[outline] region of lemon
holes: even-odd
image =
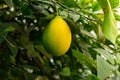
[[[70,29],[67,23],[63,20],[61,16],[56,16],[53,20],[52,19],[46,28],[43,33],[42,42],[43,40],[43,45],[47,52],[48,52],[54,56],[59,56],[65,54],[68,50],[70,46],[72,38],[70,37],[72,37]]]

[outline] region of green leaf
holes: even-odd
[[[9,37],[5,38],[5,40],[7,44],[7,45],[12,53],[13,56],[15,57],[17,55],[18,49],[17,43],[11,38],[13,37],[7,36]]]
[[[14,27],[10,26],[1,25],[3,26],[0,28],[1,33],[0,31],[0,35],[1,34],[7,33],[11,31],[14,31],[16,29]]]
[[[100,5],[103,9],[107,7],[108,6],[107,1],[108,0],[97,0]]]
[[[4,40],[3,36],[6,37],[8,33],[0,33],[0,42],[1,44]]]
[[[115,60],[117,64],[120,64],[120,53],[119,53],[117,54],[116,55],[116,59]]]
[[[97,38],[95,36],[86,30],[82,29],[81,28],[81,33],[87,36],[93,38]]]
[[[113,56],[114,58],[114,55],[113,55],[107,51],[103,49],[95,49],[95,51],[96,51],[101,55],[105,57],[110,63],[114,65],[115,64]]]
[[[11,26],[8,27],[3,31],[7,32],[15,30],[16,29]]]
[[[51,20],[56,16],[54,14],[50,14],[47,16],[39,19],[44,20]]]
[[[29,34],[25,33],[21,36],[20,40],[20,44],[26,49],[27,49],[27,55],[30,57],[34,57],[38,56],[38,52],[36,50],[35,52],[34,45],[29,39]]]
[[[29,43],[25,45],[26,50],[27,48],[27,53],[29,57],[34,57],[32,56],[36,53],[34,53],[35,51],[34,50],[34,46],[32,42],[27,42]]]
[[[5,31],[12,31],[17,30],[21,32],[23,32],[24,28],[23,30],[23,27],[16,22],[0,22],[0,27],[1,25],[0,30],[1,31],[2,31],[6,29],[7,28],[9,28]]]
[[[7,27],[8,26],[4,26],[0,24],[1,28],[0,26],[0,43],[5,40],[3,39],[7,36],[8,32],[16,30],[11,26]]]
[[[116,8],[119,4],[119,0],[97,0],[103,9],[107,7],[108,5],[108,1],[110,3],[111,7],[112,8]]]
[[[92,74],[88,75],[88,80],[100,80],[97,78],[98,77]]]
[[[111,6],[109,0],[98,0],[98,1],[103,9],[104,13],[104,20],[102,28],[103,33],[107,39],[113,43],[114,45],[116,41],[116,39],[117,35],[118,37],[118,32],[116,22],[115,17],[111,8]],[[103,1],[103,2],[102,3],[102,1]],[[104,5],[103,6],[103,4],[104,4]]]
[[[22,3],[21,2],[21,6],[20,6],[22,11],[24,15],[31,15],[32,14],[32,10],[29,6],[28,4]]]
[[[104,19],[103,28],[102,29],[104,34],[106,38],[112,42],[114,45],[116,41],[116,37],[118,36],[118,32],[115,19],[112,11],[111,10],[107,12],[105,12]]]
[[[120,15],[119,14],[115,14],[115,19],[119,21],[120,21]]]
[[[62,0],[62,3],[67,6],[70,7],[78,7],[78,3],[77,5],[76,1],[72,0]]]
[[[97,1],[94,1],[92,4],[92,10],[95,11],[100,10],[100,6]]]
[[[79,28],[73,21],[68,18],[65,19],[68,24],[70,27],[72,33],[77,34],[75,33],[80,33],[80,29]]]
[[[97,55],[97,75],[100,80],[104,80],[108,78],[112,73],[113,66],[109,64],[106,60],[102,59],[101,57]]]
[[[11,62],[12,64],[16,64],[15,56],[10,55]]]
[[[44,48],[42,44],[38,44],[40,45],[35,45],[35,48],[39,51],[44,55],[49,58],[53,57],[51,56],[53,55],[49,55],[51,54],[47,52]]]
[[[65,76],[70,76],[71,72],[69,67],[65,67],[65,69],[64,67],[61,73],[60,71],[60,75]]]
[[[116,8],[119,4],[119,0],[109,0],[112,8]]]
[[[77,60],[79,62],[83,65],[85,65],[90,68],[92,69],[93,67],[96,68],[96,62],[93,61],[92,58],[89,57],[81,53],[77,50],[72,49],[74,50],[72,50],[73,55]]]
[[[10,8],[13,7],[14,7],[13,1],[11,0],[4,0]]]
[[[28,73],[24,73],[25,79],[26,80],[35,80],[36,76],[36,75]]]

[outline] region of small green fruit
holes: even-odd
[[[54,56],[59,56],[65,54],[68,50],[70,46],[72,38],[71,37],[71,33],[70,29],[68,25],[60,16],[56,16],[53,20],[52,19],[46,28],[43,33],[43,35],[42,39],[44,48],[50,53]]]

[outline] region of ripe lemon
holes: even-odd
[[[44,31],[43,34],[42,41],[43,39],[43,45],[46,50],[47,51],[54,56],[59,56],[65,54],[68,50],[70,46],[72,38],[71,39],[71,35],[72,37],[70,29],[68,25],[60,16],[56,16],[53,20],[52,19]]]

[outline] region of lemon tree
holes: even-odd
[[[119,26],[118,24],[120,20],[119,9],[120,5],[118,0],[0,0],[0,80],[120,80],[120,53]]]

